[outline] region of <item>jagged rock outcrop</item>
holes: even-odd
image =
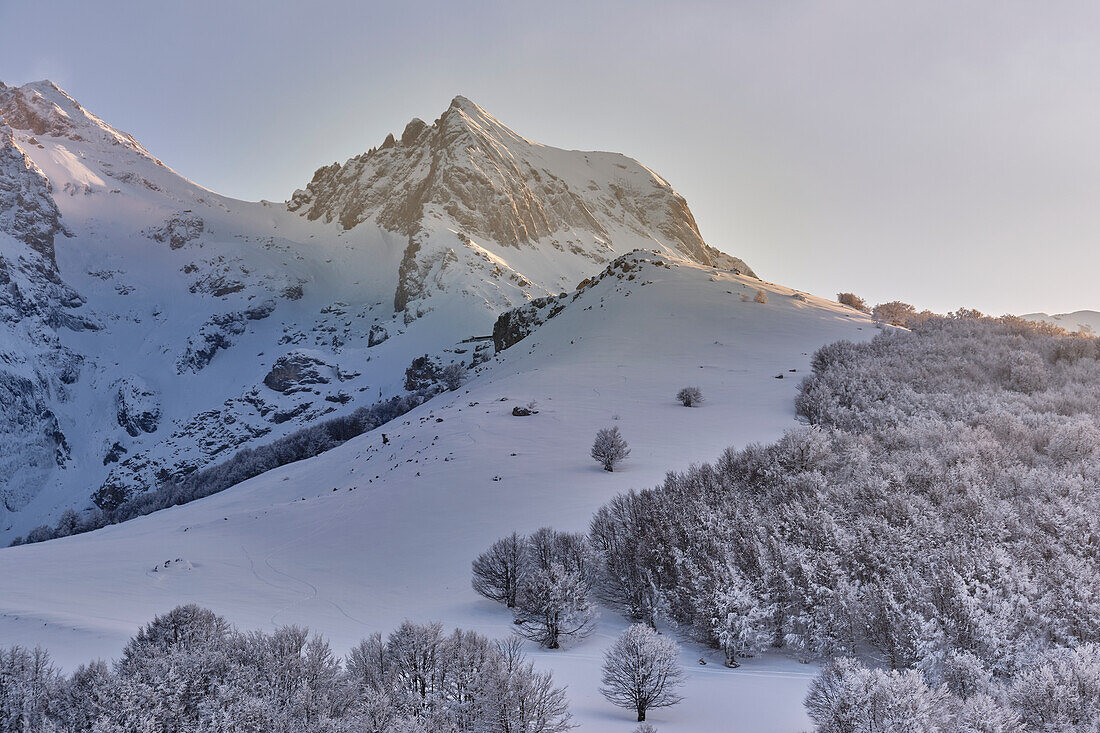
[[[268,388],[285,394],[289,394],[309,388],[314,385],[329,383],[340,378],[339,369],[329,364],[317,355],[301,351],[297,351],[280,356],[262,381]]]
[[[583,280],[572,293],[566,293],[535,299],[528,303],[502,313],[494,324],[492,337],[495,351],[500,352],[512,346],[525,338],[547,321],[559,314],[585,291],[606,280],[635,281],[646,267],[672,268],[672,264],[657,253],[637,250],[618,257],[596,276]]]
[[[45,124],[33,108],[10,96],[10,88],[0,88],[0,505],[9,511],[17,511],[33,498],[53,470],[68,460],[70,449],[54,410],[57,402],[66,400],[68,386],[78,381],[83,359],[62,344],[57,329],[84,330],[98,328],[94,320],[73,310],[83,307],[85,299],[62,280],[55,261],[55,236],[66,233],[47,178],[17,144],[6,120],[33,121],[38,126]]]
[[[379,324],[372,324],[368,336],[368,347],[373,347],[386,341],[390,337],[387,329]]]
[[[133,377],[119,382],[116,392],[116,418],[118,423],[130,436],[135,437],[145,433],[152,433],[157,430],[161,416],[161,409],[156,392],[140,378]]]
[[[55,236],[65,231],[60,219],[61,215],[52,197],[52,186],[42,171],[15,145],[11,127],[0,124],[0,230],[22,241],[39,253],[56,269],[54,242]],[[5,118],[0,114],[1,124]]]
[[[202,218],[186,212],[181,212],[172,215],[165,220],[164,224],[151,228],[146,232],[150,238],[155,241],[168,244],[171,249],[179,249],[200,237],[204,230],[204,222]]]

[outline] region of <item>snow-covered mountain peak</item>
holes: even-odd
[[[538,144],[521,137],[480,106],[465,97],[460,95],[455,97],[440,119],[441,124],[448,133],[449,142],[452,146],[455,142],[453,135],[468,134],[478,142],[484,144],[504,146],[502,153],[507,153],[509,144],[520,143],[530,146]]]
[[[657,250],[752,276],[752,270],[742,261],[705,244],[686,202],[663,178],[635,160],[616,153],[563,150],[528,141],[467,98],[458,96],[431,126],[414,118],[398,138],[390,134],[380,147],[346,161],[319,169],[305,189],[295,192],[287,208],[312,220],[338,222],[345,230],[369,224],[409,237],[393,305],[413,320],[432,308],[433,293],[467,288],[471,273],[482,287],[489,269],[493,292],[485,292],[486,301],[504,307],[571,287],[580,277],[625,252],[639,248]]]
[[[332,413],[345,413],[403,391],[405,367],[424,354],[471,364],[483,357],[499,314],[570,290],[636,248],[748,275],[747,265],[704,244],[684,199],[652,171],[623,155],[560,150],[526,140],[467,98],[457,97],[433,123],[414,119],[377,149],[323,169],[286,206],[232,200],[201,187],[165,167],[129,136],[98,118],[51,82],[0,87],[0,440],[0,543],[93,498],[101,508],[224,459],[243,448],[271,441]]]
[[[17,87],[9,86],[0,81],[0,121],[15,129],[28,131],[36,135],[45,135],[77,141],[94,140],[105,140],[114,145],[121,145],[147,156],[152,157],[132,136],[115,128],[89,112],[56,84],[48,80],[42,80]]]

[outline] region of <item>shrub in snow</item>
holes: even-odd
[[[698,387],[683,387],[676,395],[677,399],[683,406],[688,407],[696,406],[703,401],[703,397],[701,391]]]
[[[599,430],[591,450],[592,457],[607,471],[612,472],[615,466],[629,455],[630,449],[620,433],[618,427],[612,427]]]
[[[876,305],[872,311],[872,315],[875,320],[895,326],[909,328],[917,326],[934,317],[932,313],[926,310],[919,312],[910,304],[898,301],[893,301]]]
[[[860,311],[870,313],[871,309],[863,299],[853,293],[847,292],[837,294],[837,300],[839,303]]]
[[[766,291],[762,289],[758,289],[754,295],[753,299],[754,303],[765,304],[768,302],[768,296]]]
[[[657,733],[657,729],[649,723],[642,723],[634,729],[633,733]]]
[[[443,368],[440,374],[440,382],[449,391],[455,391],[465,382],[467,374],[466,368],[460,363],[452,363]]]
[[[638,624],[629,627],[607,651],[602,672],[600,691],[609,702],[636,712],[638,721],[644,721],[648,710],[678,704],[682,699],[677,692],[684,682],[684,674],[678,660],[679,648],[675,642],[659,635],[647,626]]]

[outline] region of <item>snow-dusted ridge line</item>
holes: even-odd
[[[489,334],[499,313],[573,287],[623,253],[642,247],[749,272],[747,266],[704,245],[685,202],[659,176],[622,155],[558,150],[525,140],[468,100],[457,99],[434,125],[411,123],[402,138],[340,167],[331,187],[312,185],[311,221],[297,196],[287,205],[239,201],[218,195],[179,176],[128,135],[96,116],[50,81],[0,88],[0,122],[12,129],[4,150],[22,165],[0,168],[0,191],[24,191],[32,179],[45,195],[0,198],[0,229],[18,232],[0,243],[0,258],[21,270],[16,281],[18,310],[43,314],[32,334],[26,317],[7,317],[10,382],[21,380],[0,410],[0,447],[26,470],[0,472],[0,543],[73,509],[82,510],[96,491],[127,497],[227,458],[235,452],[401,392],[403,371],[413,357],[427,353],[470,364],[476,351],[456,343],[468,336]],[[269,387],[268,374],[297,359],[319,364],[320,380],[280,390]],[[31,231],[55,232],[52,251],[41,236],[35,243],[49,262],[38,268]],[[133,421],[138,396],[160,412]],[[351,229],[323,210],[339,205]]]

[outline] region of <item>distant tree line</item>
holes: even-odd
[[[90,531],[170,507],[184,504],[216,493],[275,468],[315,456],[388,422],[420,405],[436,393],[434,389],[427,389],[381,401],[371,406],[358,408],[350,414],[329,419],[301,429],[265,445],[243,449],[227,460],[177,480],[170,480],[155,489],[128,497],[102,489],[94,496],[97,508],[83,513],[67,510],[53,527],[43,525],[33,529],[24,537],[16,537],[11,545],[28,544]]]
[[[189,604],[154,619],[134,636],[113,665],[99,660],[80,666],[70,675],[61,675],[44,650],[15,647],[0,651],[0,733],[336,733],[561,733],[572,727],[564,690],[555,685],[550,673],[537,671],[520,650],[518,640],[497,642],[473,632],[458,630],[446,635],[439,624],[404,623],[385,639],[377,633],[364,640],[341,661],[324,639],[301,627],[285,626],[270,632],[237,630],[210,611]]]

